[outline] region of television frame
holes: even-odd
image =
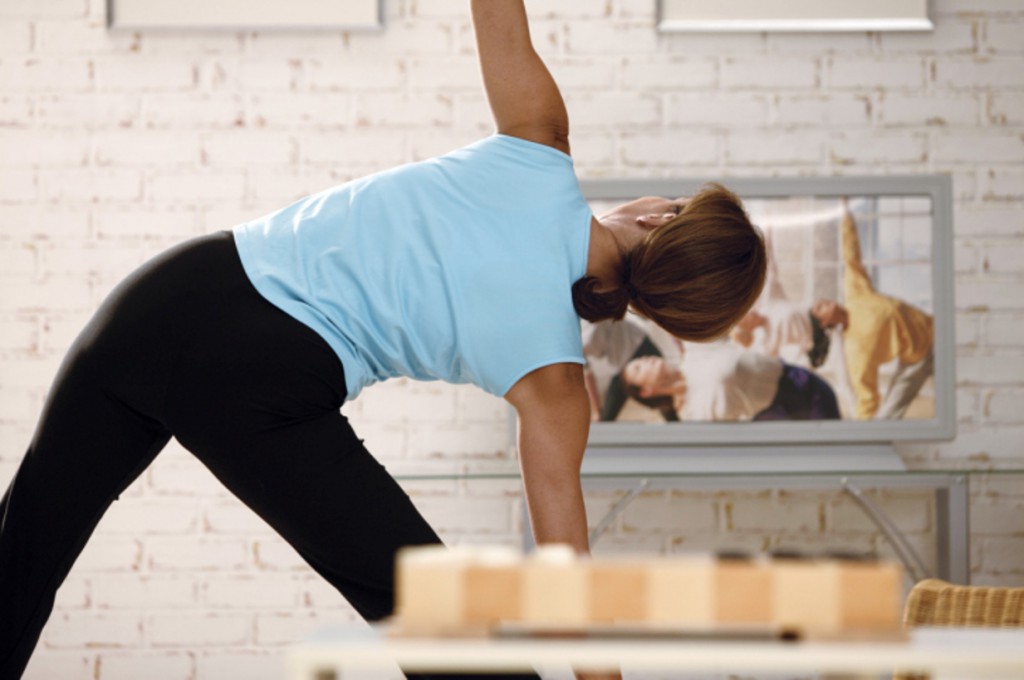
[[[590,469],[623,471],[636,468],[673,470],[690,468],[678,463],[684,453],[710,454],[723,464],[709,469],[806,470],[807,453],[819,462],[811,469],[903,469],[892,448],[892,442],[950,440],[956,431],[952,193],[951,176],[925,175],[773,178],[669,179],[594,179],[581,181],[581,188],[588,201],[625,202],[644,195],[673,197],[693,194],[707,181],[718,181],[744,199],[799,197],[833,199],[848,197],[930,197],[932,212],[931,253],[935,367],[934,375],[935,409],[932,419],[887,421],[875,420],[677,423],[592,422],[587,457]],[[821,456],[823,445],[844,453],[825,464]],[[773,451],[786,460],[768,464],[763,455]],[[735,464],[724,464],[730,456]]]

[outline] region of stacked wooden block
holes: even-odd
[[[900,628],[901,602],[901,570],[891,562],[820,559],[729,559],[701,556],[654,558],[579,558],[568,546],[544,546],[528,556],[504,548],[411,548],[400,554],[397,569],[397,617],[401,631],[417,634],[453,634],[486,632],[501,624],[515,624],[522,628],[576,630],[622,624],[655,630],[672,629],[709,631],[753,629],[816,636],[893,632]]]

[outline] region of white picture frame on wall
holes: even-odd
[[[796,32],[817,31],[826,32],[849,31],[929,31],[935,29],[928,13],[928,0],[714,0],[658,0],[658,30],[664,32],[744,32],[791,31]]]
[[[375,31],[383,28],[380,0],[348,0],[333,2],[315,0],[107,0],[107,22],[110,29],[144,30],[178,29],[231,30],[345,30]]]

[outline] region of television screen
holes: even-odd
[[[607,445],[671,445],[809,442],[884,442],[952,437],[954,424],[950,188],[948,177],[916,177],[729,180],[721,182],[739,194],[751,219],[764,233],[769,259],[767,283],[757,303],[728,336],[705,344],[677,340],[635,313],[618,322],[583,323],[584,350],[593,421],[591,448]],[[637,195],[687,196],[699,187],[686,182],[629,180],[584,182],[595,217]]]

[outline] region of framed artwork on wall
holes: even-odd
[[[713,3],[702,0],[658,0],[658,30],[665,32],[752,32],[775,31],[928,31],[934,29],[934,25],[928,17],[928,0],[775,0],[719,0]]]
[[[379,30],[383,25],[379,0],[346,0],[342,2],[323,2],[319,0],[203,0],[108,0],[108,27],[112,29],[144,30],[149,29],[262,30]]]

